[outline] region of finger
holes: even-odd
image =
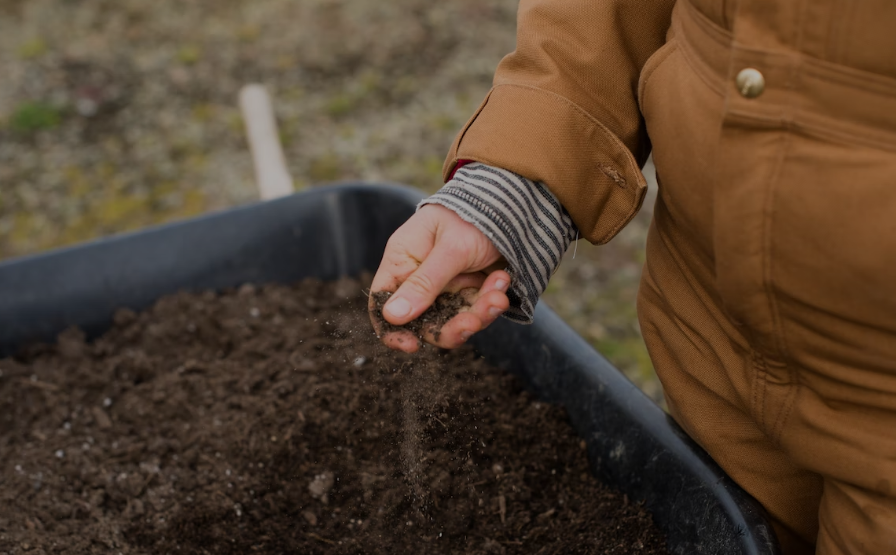
[[[375,298],[373,293],[371,293],[368,298],[368,316],[375,333],[378,338],[382,338],[383,334],[383,324],[377,310]]]
[[[416,318],[426,310],[451,281],[465,270],[467,263],[466,258],[455,251],[454,247],[444,241],[437,244],[416,270],[407,277],[383,308],[383,314],[386,320],[395,325],[402,325]]]
[[[479,318],[469,312],[461,312],[452,318],[441,327],[437,339],[434,335],[431,330],[427,330],[424,336],[424,340],[441,348],[449,349],[453,349],[462,345],[474,334],[482,329],[482,324]]]
[[[429,253],[428,249],[419,252],[408,250],[412,248],[401,242],[394,236],[388,243],[383,257],[370,285],[371,291],[383,291],[394,292],[405,279],[419,268],[421,262]]]
[[[483,272],[462,273],[451,279],[447,285],[443,288],[443,292],[454,293],[463,293],[463,297],[471,302],[474,300],[467,292],[478,293],[486,280],[487,276]]]
[[[434,245],[435,232],[433,220],[421,209],[394,232],[387,242],[382,259],[373,278],[371,285],[371,291],[387,291],[394,292],[405,279],[409,275],[418,269],[420,262],[429,255]]]
[[[488,266],[480,270],[487,275],[489,275],[497,271],[505,271],[509,265],[507,262],[505,257],[501,256],[497,260]]]
[[[483,329],[492,323],[509,308],[509,299],[506,294],[510,284],[510,277],[508,273],[502,270],[493,272],[484,280],[479,289],[474,295],[465,295],[465,300],[469,303],[468,307],[461,310],[471,313],[479,319]]]
[[[488,293],[491,291],[499,291],[505,294],[509,287],[511,279],[509,274],[504,270],[497,270],[488,274],[488,275],[482,284],[479,292],[480,296]]]
[[[451,349],[459,346],[466,342],[473,334],[483,329],[494,322],[509,306],[509,300],[506,295],[506,291],[509,287],[510,276],[505,272],[501,271],[495,275],[485,276],[479,273],[469,275],[474,276],[479,276],[478,288],[466,288],[456,292],[462,296],[470,305],[461,309],[461,313],[451,319],[443,325],[437,337],[429,329],[424,335],[424,340],[442,348]]]
[[[462,274],[452,279],[444,288],[445,292],[460,294],[464,298],[468,305],[472,305],[478,297],[478,293],[487,277],[480,272]],[[369,293],[368,300],[368,316],[375,332],[378,338],[383,338],[385,321],[383,319],[382,308],[383,291],[377,291]],[[466,308],[462,308],[459,310],[466,310]]]
[[[466,308],[443,325],[437,338],[431,333],[425,334],[424,340],[442,348],[453,349],[465,343],[473,335],[488,327],[509,308],[509,300],[505,292],[498,290],[492,290],[484,295],[480,295],[470,307]]]
[[[396,231],[388,241],[383,257],[371,282],[368,300],[368,310],[373,327],[378,337],[383,337],[383,321],[382,306],[376,306],[382,302],[382,297],[376,293],[387,292],[394,292],[405,278],[419,268],[418,257],[425,257],[431,247],[420,239],[427,234],[418,226],[411,228],[411,220]]]
[[[468,312],[478,318],[481,324],[481,330],[490,325],[508,309],[510,304],[507,296],[504,292],[497,290],[493,290],[482,296],[468,309]]]
[[[394,331],[396,332],[391,332],[382,337],[382,342],[391,349],[401,351],[408,353],[413,353],[420,349],[420,342],[411,332],[405,331]]]

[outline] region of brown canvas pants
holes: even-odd
[[[682,1],[675,8],[669,42],[649,60],[641,76],[640,103],[653,144],[660,185],[639,300],[640,323],[675,419],[743,487],[770,511],[785,554],[896,554],[896,90],[852,74],[840,97],[799,99],[800,112],[785,126],[775,120],[739,119],[725,100],[725,87],[730,86],[730,36]],[[799,77],[825,83],[847,81],[838,68],[820,63]]]

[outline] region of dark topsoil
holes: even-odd
[[[0,360],[0,553],[528,553],[665,553],[662,541],[643,508],[604,488],[589,474],[585,450],[560,409],[536,402],[511,376],[487,366],[469,348],[447,353],[428,348],[416,357],[390,351],[377,342],[371,330],[360,283],[348,280],[330,284],[310,281],[294,286],[244,287],[235,292],[169,295],[143,314],[119,310],[114,328],[89,345],[77,329],[62,333],[56,346],[33,347],[16,359]]]
[[[463,308],[469,306],[462,295],[454,293],[443,293],[438,296],[430,307],[417,318],[403,325],[394,325],[385,320],[382,311],[385,304],[393,294],[392,292],[379,291],[371,293],[373,300],[373,308],[372,313],[382,334],[403,330],[408,331],[419,339],[424,339],[427,332],[431,332],[436,341],[438,341],[442,326]]]

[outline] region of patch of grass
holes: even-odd
[[[313,160],[309,169],[309,176],[314,182],[332,181],[336,179],[342,174],[341,161],[338,156],[333,153],[328,153]]]
[[[19,105],[10,118],[10,126],[12,130],[19,133],[28,134],[57,127],[62,122],[62,113],[58,108],[42,102],[30,101]]]
[[[352,95],[341,93],[334,96],[326,103],[325,110],[330,116],[336,118],[344,116],[352,112],[357,105],[357,100]]]
[[[408,96],[412,96],[418,93],[421,86],[421,84],[417,78],[411,75],[407,75],[399,78],[394,82],[393,90],[396,96],[400,98]]]
[[[281,71],[291,71],[295,69],[299,62],[296,56],[291,53],[278,55],[275,59],[274,64],[275,68]]]
[[[383,84],[383,78],[382,74],[371,70],[367,70],[361,76],[359,82],[359,86],[361,94],[372,94],[379,90]]]
[[[195,45],[183,45],[178,50],[176,54],[176,60],[185,65],[193,65],[201,59],[202,55],[201,49]]]
[[[19,244],[30,245],[41,232],[42,227],[36,215],[28,211],[22,210],[18,210],[12,217],[12,224],[7,234],[6,239],[13,244]]]
[[[19,45],[18,52],[19,58],[25,60],[35,59],[45,54],[49,49],[45,41],[38,37],[27,40]]]
[[[338,127],[338,134],[341,138],[346,139],[351,139],[355,137],[357,132],[356,128],[353,124],[349,123],[344,123]]]
[[[458,131],[461,125],[451,115],[443,114],[433,117],[430,121],[430,125],[435,129],[441,131]]]
[[[68,192],[83,203],[83,210],[74,218],[59,223],[45,239],[33,246],[39,249],[76,243],[101,235],[124,232],[163,222],[192,216],[204,212],[207,207],[207,200],[203,192],[175,182],[160,182],[150,185],[149,191],[131,192],[116,173],[121,170],[110,165],[92,168],[70,167],[66,171],[69,181]],[[30,222],[25,221],[19,226],[33,233],[33,226],[25,226]],[[104,187],[97,191],[96,183],[106,183]],[[97,193],[89,197],[90,193]]]
[[[365,105],[381,91],[384,80],[382,74],[372,70],[366,70],[350,82],[344,85],[341,89],[328,99],[324,106],[324,111],[333,118],[341,118],[357,111]]]
[[[260,35],[260,29],[258,25],[252,24],[245,24],[237,30],[237,38],[241,41],[249,43],[250,42],[254,42]]]
[[[278,136],[281,144],[283,148],[287,148],[293,144],[295,139],[295,135],[292,130],[292,128],[281,124],[278,128]]]
[[[423,168],[424,174],[440,180],[442,176],[442,170],[444,161],[443,158],[435,156],[431,156],[426,158],[423,164]]]
[[[616,366],[626,371],[630,378],[636,381],[642,381],[653,378],[653,368],[645,344],[639,336],[606,338],[593,343],[596,349]]]
[[[245,123],[240,112],[231,110],[225,119],[226,125],[229,131],[238,135],[241,137],[245,137],[246,133]]]
[[[195,120],[203,123],[211,121],[215,114],[215,108],[213,105],[206,103],[200,103],[192,105],[192,115]]]

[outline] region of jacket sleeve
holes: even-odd
[[[534,181],[545,183],[568,211],[583,237],[598,245],[607,242],[639,211],[647,185],[640,170],[651,150],[637,101],[638,77],[647,59],[665,42],[674,0],[521,0],[518,17],[517,48],[499,63],[492,89],[477,111],[456,137],[442,171],[446,182],[460,159],[473,160],[506,169]]]

